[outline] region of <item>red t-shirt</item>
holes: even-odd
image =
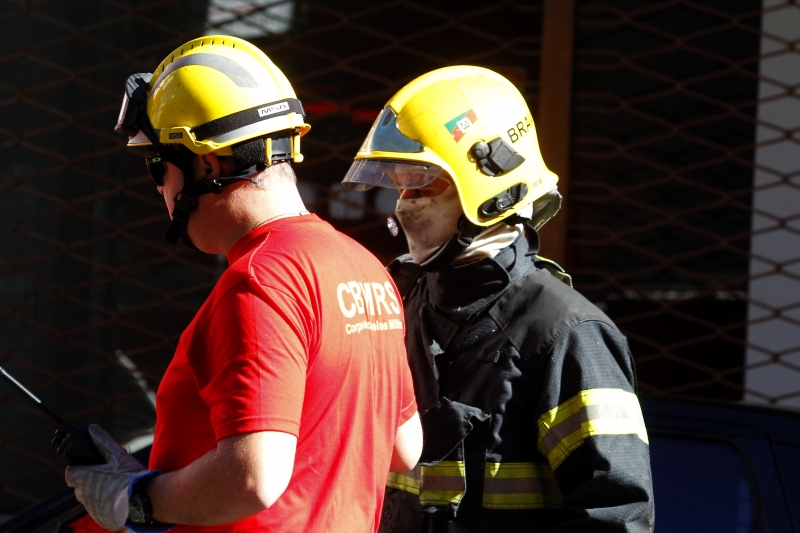
[[[298,437],[294,469],[288,488],[272,507],[248,519],[222,526],[207,527],[175,526],[174,533],[196,529],[205,532],[362,532],[377,531],[396,430],[416,412],[416,404],[405,352],[401,302],[391,279],[374,256],[313,214],[281,219],[251,231],[233,246],[228,256],[230,265],[181,337],[177,349],[159,387],[157,397],[157,421],[149,468],[168,472],[183,468],[216,447],[218,440],[238,434],[268,430],[286,432]]]

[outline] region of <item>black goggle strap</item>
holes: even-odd
[[[152,77],[152,73],[138,73],[130,76],[126,81],[125,92],[115,132],[127,134],[131,138],[141,130],[155,147],[160,143],[146,113],[148,85]]]
[[[305,117],[304,110],[300,101],[294,97],[281,100],[260,105],[231,114],[195,127],[191,130],[197,141],[202,141],[225,134],[246,126],[294,112]]]
[[[140,128],[141,130],[156,149],[158,149],[161,145],[160,141],[145,112],[143,110],[142,114],[143,118],[140,122]]]
[[[458,222],[457,229],[457,233],[455,233],[429,257],[420,263],[420,268],[425,271],[436,271],[444,269],[448,267],[466,250],[483,228],[471,222],[462,214]]]
[[[247,177],[228,177],[187,183],[184,187],[182,191],[177,194],[174,199],[175,203],[172,215],[172,220],[164,236],[164,240],[172,244],[178,243],[177,242],[185,231],[189,216],[193,211],[197,209],[197,201],[198,197],[208,193],[220,194],[224,187],[240,181],[247,181],[255,184],[256,181]]]

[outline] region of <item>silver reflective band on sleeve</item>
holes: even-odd
[[[486,462],[484,470],[483,501],[482,506],[489,509],[528,509],[561,508],[563,498],[549,464],[528,462],[512,463],[496,463]],[[465,470],[464,463],[459,461],[444,461],[433,466],[418,466],[412,471],[401,473],[390,473],[386,486],[419,495],[421,505],[441,506],[459,503],[465,491]]]
[[[257,135],[263,132],[264,128],[263,122],[255,122],[257,123],[247,125],[229,132],[218,135],[218,136],[209,138],[208,140],[214,143],[220,144],[239,138],[245,138],[251,135]]]
[[[552,468],[556,469],[569,455],[574,450],[583,444],[586,438],[598,435],[611,435],[634,434],[645,443],[649,443],[639,402],[635,394],[619,389],[589,389],[581,392],[560,405],[543,414],[538,421],[539,431],[538,449],[548,460]]]
[[[414,470],[402,473],[390,472],[387,483],[388,487],[399,489],[415,494],[419,496],[421,505],[439,505],[458,504],[463,496],[465,489],[465,467],[463,461],[443,461],[432,466],[423,466],[417,465]]]
[[[561,508],[563,497],[557,484],[552,470],[548,464],[539,463],[519,462],[521,463],[486,463],[484,474],[484,484],[483,507],[494,509],[524,509]]]

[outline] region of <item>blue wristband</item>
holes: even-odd
[[[135,478],[131,481],[128,488],[129,506],[129,518],[126,522],[125,526],[137,533],[158,533],[170,530],[176,524],[161,523],[152,519],[152,505],[147,494],[146,489],[147,484],[156,476],[162,473],[156,470],[151,470],[142,475]],[[131,520],[131,514],[135,515],[135,521]]]

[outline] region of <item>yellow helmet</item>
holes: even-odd
[[[128,78],[124,97],[115,131],[128,134],[128,146],[148,146],[159,155],[157,169],[167,160],[178,166],[185,176],[184,187],[176,197],[170,225],[164,237],[170,244],[180,239],[192,247],[186,229],[190,214],[198,207],[197,198],[205,194],[220,194],[226,186],[243,181],[253,182],[252,173],[276,162],[289,161],[300,162],[303,158],[300,152],[300,138],[311,128],[304,120],[304,111],[286,77],[261,50],[244,40],[235,37],[215,35],[194,39],[177,48],[163,60],[153,73],[134,74]],[[237,174],[208,180],[194,181],[191,161],[194,155],[213,153],[220,156],[233,156]]]
[[[182,145],[195,154],[215,153],[219,155],[234,155],[231,147],[250,139],[263,137],[275,132],[289,130],[286,159],[301,162],[299,138],[311,129],[304,119],[303,108],[286,77],[261,50],[244,40],[235,37],[214,35],[194,39],[177,48],[164,59],[152,74],[136,74],[129,78],[125,97],[116,130],[129,133],[129,146],[161,145]],[[269,156],[271,143],[267,141],[265,149]],[[266,157],[266,165],[270,164],[274,158]]]
[[[519,212],[539,199],[546,200],[546,218],[534,215],[534,226],[539,227],[557,211],[561,199],[556,192],[557,176],[546,168],[540,153],[532,115],[523,97],[514,85],[504,77],[488,69],[472,66],[455,66],[435,70],[412,81],[391,98],[376,121],[343,182],[344,187],[353,190],[365,190],[374,186],[409,188],[422,187],[437,177],[442,169],[451,176],[458,193],[465,216],[472,223],[485,228]],[[403,175],[414,177],[409,181],[398,179],[397,165],[403,166]],[[419,172],[408,174],[408,163],[421,164]]]

